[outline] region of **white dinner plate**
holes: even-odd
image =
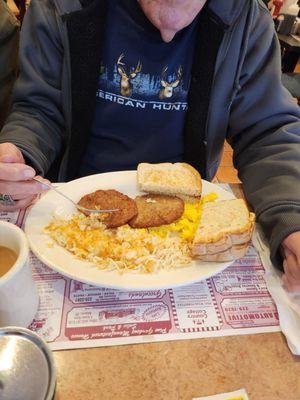
[[[32,251],[43,263],[64,275],[77,280],[99,286],[126,289],[159,289],[180,286],[199,281],[220,272],[229,266],[232,262],[221,263],[194,261],[187,267],[165,270],[160,270],[156,273],[142,274],[134,272],[125,272],[121,274],[116,271],[99,270],[95,265],[77,258],[65,249],[56,244],[50,247],[49,244],[52,240],[43,231],[44,227],[49,223],[54,216],[65,218],[76,212],[76,208],[67,200],[53,191],[49,191],[31,209],[26,219],[25,229]],[[136,171],[123,171],[93,175],[75,180],[60,186],[60,190],[76,202],[84,195],[99,189],[115,189],[133,198],[139,194],[136,183]],[[207,181],[203,181],[203,195],[214,191],[219,195],[219,199],[230,199],[234,198],[233,194]]]

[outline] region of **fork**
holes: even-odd
[[[75,205],[76,208],[81,211],[86,212],[93,214],[97,214],[108,213],[119,211],[119,209],[112,209],[102,210],[104,209],[99,210],[91,209],[84,207],[80,205],[75,202],[70,198],[57,189],[54,185],[40,181],[40,180],[34,177],[31,179],[53,190]]]

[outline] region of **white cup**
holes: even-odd
[[[7,326],[14,326],[27,327],[32,321],[36,313],[39,303],[39,299],[35,284],[33,280],[31,268],[29,262],[29,247],[27,239],[23,231],[16,226],[8,222],[0,221],[0,246],[7,247],[15,251],[18,257],[16,261],[9,271],[0,278],[0,327]]]

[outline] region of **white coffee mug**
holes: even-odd
[[[14,326],[27,327],[32,321],[36,313],[39,303],[39,299],[35,284],[33,280],[31,268],[29,262],[29,247],[27,239],[23,231],[12,223],[0,221],[0,245],[12,249],[17,255],[17,260],[7,273],[0,277],[0,327],[7,326]]]

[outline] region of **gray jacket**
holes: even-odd
[[[18,68],[18,59],[19,37],[19,23],[4,1],[0,0],[0,130],[8,114],[11,103],[12,88],[17,76]]]
[[[218,53],[212,88],[206,128],[207,177],[211,179],[218,168],[224,141],[226,137],[234,148],[234,163],[239,171],[239,177],[243,181],[246,197],[253,208],[270,241],[272,260],[278,267],[281,262],[278,250],[281,242],[290,233],[300,230],[300,110],[292,101],[291,97],[281,84],[280,51],[272,20],[261,0],[210,0],[209,6],[228,27]],[[24,22],[20,53],[21,75],[16,86],[14,107],[0,138],[0,142],[9,141],[17,145],[40,173],[44,174],[59,153],[63,152],[59,179],[65,178],[71,127],[70,60],[64,15],[82,8],[78,0],[32,0]]]

